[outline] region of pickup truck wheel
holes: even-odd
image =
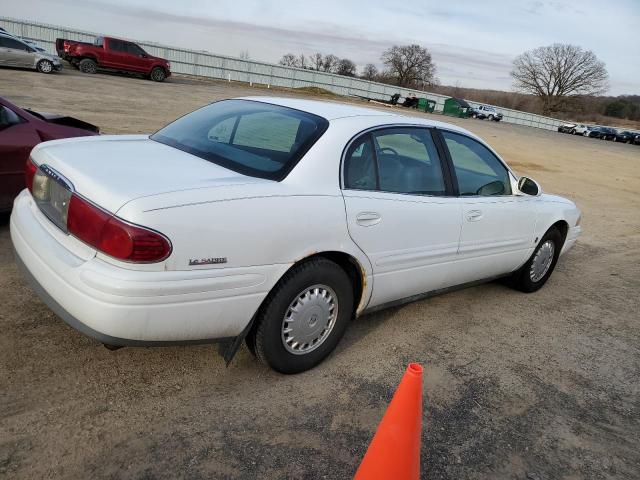
[[[526,293],[531,293],[540,289],[546,282],[551,275],[557,262],[563,243],[562,236],[558,229],[554,227],[547,231],[538,244],[529,260],[513,275],[514,287],[519,290]]]
[[[494,115],[490,114],[488,117],[489,120],[492,121],[494,120]]]
[[[82,72],[88,74],[95,74],[97,71],[97,64],[94,60],[90,59],[84,59],[80,61],[78,65],[78,69]]]
[[[38,72],[48,74],[52,72],[54,68],[53,64],[51,61],[47,60],[40,60],[37,64],[36,68]]]
[[[256,326],[248,337],[247,342],[252,348],[259,360],[279,372],[289,374],[302,372],[314,367],[327,357],[335,348],[341,339],[352,316],[354,298],[352,285],[346,272],[337,264],[327,259],[318,257],[294,267],[279,281],[267,298],[256,319]]]
[[[150,77],[153,81],[160,82],[164,81],[166,77],[166,74],[163,68],[159,67],[154,67],[151,72]]]

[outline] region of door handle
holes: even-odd
[[[473,222],[482,219],[483,215],[482,211],[478,210],[471,210],[466,213],[466,217],[468,221]]]
[[[373,226],[379,223],[382,219],[381,215],[375,212],[360,212],[356,217],[356,223],[362,226]]]

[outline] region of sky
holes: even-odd
[[[110,35],[233,56],[248,52],[250,59],[276,63],[285,52],[309,55],[316,52],[350,58],[360,67],[372,62],[382,69],[380,55],[389,46],[416,43],[430,50],[437,69],[437,75],[443,85],[502,90],[512,90],[512,80],[509,74],[513,59],[524,51],[554,43],[570,43],[592,51],[605,63],[610,76],[608,94],[640,94],[640,0],[405,0],[401,2],[389,0],[179,0],[0,0],[0,15],[58,25]]]

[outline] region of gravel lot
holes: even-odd
[[[0,225],[0,478],[348,478],[353,474],[408,362],[417,361],[425,366],[425,401],[422,446],[424,479],[638,479],[640,473],[640,148],[505,124],[452,119],[487,139],[516,170],[537,179],[545,190],[571,197],[582,208],[584,234],[575,248],[562,258],[545,289],[527,296],[495,282],[363,317],[353,323],[335,354],[314,370],[295,376],[281,376],[258,364],[244,346],[227,369],[213,346],[157,348],[126,348],[113,352],[74,331],[45,307],[20,277],[14,262],[6,217]],[[5,69],[0,70],[0,94],[19,105],[77,116],[100,126],[104,133],[151,132],[179,116],[216,99],[273,92],[234,84],[174,78],[163,84],[112,75],[83,76],[70,68],[55,76]]]

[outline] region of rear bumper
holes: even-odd
[[[128,270],[103,261],[94,256],[88,259],[78,257],[58,241],[48,230],[47,220],[37,209],[30,194],[25,190],[16,199],[10,221],[11,236],[18,262],[38,296],[59,316],[77,330],[101,342],[116,345],[148,345],[174,343],[199,343],[236,336],[242,332],[271,288],[289,266],[279,265],[180,271],[146,271]]]

